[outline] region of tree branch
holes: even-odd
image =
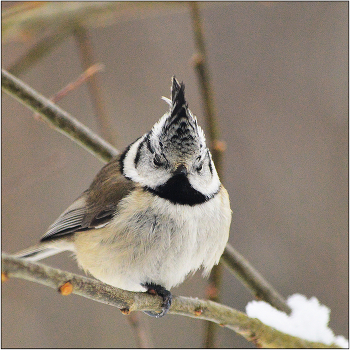
[[[105,102],[102,95],[100,80],[97,76],[92,76],[87,83],[88,88],[90,95],[93,107],[95,111],[101,134],[105,140],[114,145],[116,144],[116,139],[115,134],[106,109]],[[87,69],[91,66],[96,63],[96,59],[94,57],[92,41],[89,34],[87,29],[80,25],[76,24],[73,31],[74,36],[79,50],[81,63],[83,70]]]
[[[160,297],[140,292],[132,292],[119,289],[103,283],[99,281],[49,267],[42,264],[25,261],[3,253],[2,256],[2,272],[3,280],[13,277],[20,278],[34,282],[50,287],[59,291],[64,295],[72,293],[103,303],[120,308],[123,314],[128,314],[132,311],[160,311],[162,301]],[[251,319],[245,314],[229,307],[210,301],[201,300],[196,298],[174,296],[171,308],[168,314],[175,314],[210,321],[233,330],[249,341],[260,347],[269,347],[322,348],[338,347],[333,344],[330,346],[320,343],[312,342],[288,335],[278,331],[271,327],[265,325],[257,319]],[[62,287],[68,284],[71,286],[70,293],[63,293]]]
[[[221,258],[221,260],[231,271],[250,291],[258,300],[262,300],[267,302],[275,308],[288,314],[292,311],[283,298],[263,277],[243,256],[228,243]]]
[[[2,70],[2,89],[35,112],[39,113],[44,119],[58,131],[64,134],[74,141],[99,158],[103,161],[108,161],[113,157],[119,154],[119,151],[90,130],[76,119],[30,87],[3,69]]]
[[[71,31],[71,25],[67,25],[61,27],[49,34],[39,41],[32,47],[11,66],[8,70],[12,75],[18,76],[26,71],[41,59],[47,55],[57,46],[63,41],[69,38]]]
[[[92,28],[103,27],[109,24],[117,23],[132,18],[143,18],[161,13],[177,13],[185,11],[185,7],[182,2],[169,1],[163,2],[159,2],[141,1],[137,2],[127,1],[90,1],[68,2],[51,1],[47,2],[23,2],[2,11],[2,42],[4,43],[24,37],[35,36],[36,33],[64,25],[78,22],[88,28]]]
[[[207,61],[203,27],[197,2],[189,2],[191,17],[193,31],[196,51],[194,62],[197,75],[204,108],[204,116],[206,121],[208,132],[208,138],[214,162],[220,178],[223,179],[223,168],[222,164],[224,147],[219,147],[217,146],[223,143],[219,141],[220,135],[217,115],[215,111],[214,101]],[[207,289],[207,295],[210,300],[218,302],[219,300],[219,293],[221,285],[222,275],[222,267],[220,263],[219,265],[214,266],[209,276],[209,281]],[[214,323],[208,322],[206,326],[204,345],[207,348],[213,348],[217,347],[216,340],[216,334],[217,328]]]

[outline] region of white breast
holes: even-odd
[[[175,205],[164,199],[158,197],[141,189],[137,190],[121,201],[118,207],[118,211],[111,223],[103,228],[76,234],[75,244],[77,260],[81,267],[88,271],[94,276],[104,282],[123,289],[137,291],[143,291],[142,283],[153,283],[158,284],[168,289],[182,282],[187,274],[204,266],[204,272],[209,272],[214,264],[218,262],[228,239],[231,216],[228,194],[222,186],[220,192],[213,198],[204,204],[193,206]]]

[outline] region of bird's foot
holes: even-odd
[[[148,316],[159,318],[163,316],[169,311],[171,304],[172,300],[172,296],[171,292],[166,289],[162,286],[151,283],[146,283],[142,285],[146,288],[147,288],[147,293],[151,294],[152,295],[157,295],[162,297],[163,301],[162,306],[163,310],[159,313],[152,311],[144,311]]]

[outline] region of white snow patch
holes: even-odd
[[[252,318],[257,318],[265,324],[270,326],[282,332],[311,341],[323,343],[329,345],[334,343],[343,348],[349,348],[349,341],[342,336],[335,336],[333,332],[328,326],[330,314],[330,310],[326,305],[321,305],[316,297],[313,297],[308,300],[304,295],[299,294],[295,294],[288,297],[287,302],[292,311],[290,316],[274,308],[269,304],[263,301],[252,301],[247,304],[246,309],[247,315]]]

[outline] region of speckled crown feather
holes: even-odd
[[[164,122],[161,133],[159,135],[159,140],[164,149],[170,151],[180,151],[184,156],[195,153],[198,149],[203,147],[205,143],[204,135],[202,130],[197,124],[196,118],[189,109],[184,95],[184,89],[185,87],[183,83],[179,84],[175,77],[172,78],[171,101],[171,107],[170,112]]]

